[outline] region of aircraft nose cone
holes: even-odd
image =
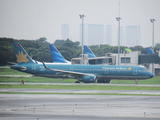
[[[151,73],[149,74],[150,78],[154,77],[154,75],[155,74]]]

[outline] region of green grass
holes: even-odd
[[[134,96],[160,96],[160,95],[148,94],[123,94],[109,93],[51,93],[37,92],[0,92],[0,94],[53,94],[58,95],[56,94],[61,95],[126,95],[129,96],[127,95]]]
[[[20,81],[24,80],[24,82],[28,82],[32,83],[30,82],[37,83],[73,83],[77,80],[73,79],[63,79],[65,80],[61,79],[50,78],[40,77],[10,77],[0,76],[0,82],[22,82]]]
[[[28,82],[41,83],[73,83],[77,80],[75,79],[63,79],[65,80],[61,79],[52,78],[38,77],[8,77],[0,76],[0,82],[22,82],[20,81],[24,80],[24,82]],[[139,79],[138,84],[160,84],[160,77],[153,77],[155,78],[144,80],[140,80]],[[133,80],[112,80],[111,83],[114,84],[135,84],[135,81]],[[102,83],[105,84],[109,84],[107,83]],[[94,83],[97,84],[99,83]]]
[[[144,86],[107,86],[103,85],[105,86],[101,85],[27,85],[23,84],[25,85],[19,84],[20,85],[14,84],[0,84],[0,88],[22,88],[26,89],[24,88],[29,89],[70,89],[85,90],[145,90],[156,91],[160,91],[160,87]]]
[[[138,80],[138,84],[160,84],[160,77],[156,76],[157,77],[154,77],[150,79],[142,80]],[[114,84],[135,84],[135,80],[112,80],[111,83]]]
[[[29,75],[29,74],[22,72],[9,68],[0,68],[0,75]]]

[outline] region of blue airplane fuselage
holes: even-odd
[[[53,69],[67,71],[78,72],[83,73],[92,74],[98,77],[98,78],[109,79],[146,79],[152,78],[154,75],[150,72],[144,67],[138,66],[124,66],[106,65],[59,65],[45,64],[49,67],[47,68]],[[54,71],[48,70],[42,65],[44,64],[36,64],[28,63],[30,64],[14,65],[11,68],[24,72],[31,74],[33,74],[37,76],[47,77],[60,78],[68,78],[67,74]],[[25,68],[18,69],[18,67],[23,67]]]

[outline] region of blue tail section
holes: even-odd
[[[53,61],[59,63],[67,63],[67,62],[57,49],[55,48],[53,44],[51,44],[49,45],[52,57]]]
[[[19,43],[14,43],[14,47],[17,60],[18,65],[19,64],[30,63],[35,63],[33,61],[24,49]]]
[[[90,47],[89,49],[87,45],[84,45],[84,48],[85,54],[88,54],[88,57],[91,58],[95,58],[96,57],[92,51],[91,52]]]
[[[153,50],[149,47],[145,48],[147,49],[147,54],[153,54]]]

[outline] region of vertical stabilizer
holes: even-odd
[[[84,45],[84,48],[85,54],[88,54],[88,57],[91,58],[95,58],[96,56],[94,54],[87,45]]]
[[[63,63],[67,63],[67,62],[58,50],[57,50],[53,44],[51,44],[49,45],[52,57],[52,58],[54,62]]]
[[[30,63],[35,63],[33,61],[24,49],[19,43],[14,43],[14,47],[17,60],[18,65],[19,64]]]

